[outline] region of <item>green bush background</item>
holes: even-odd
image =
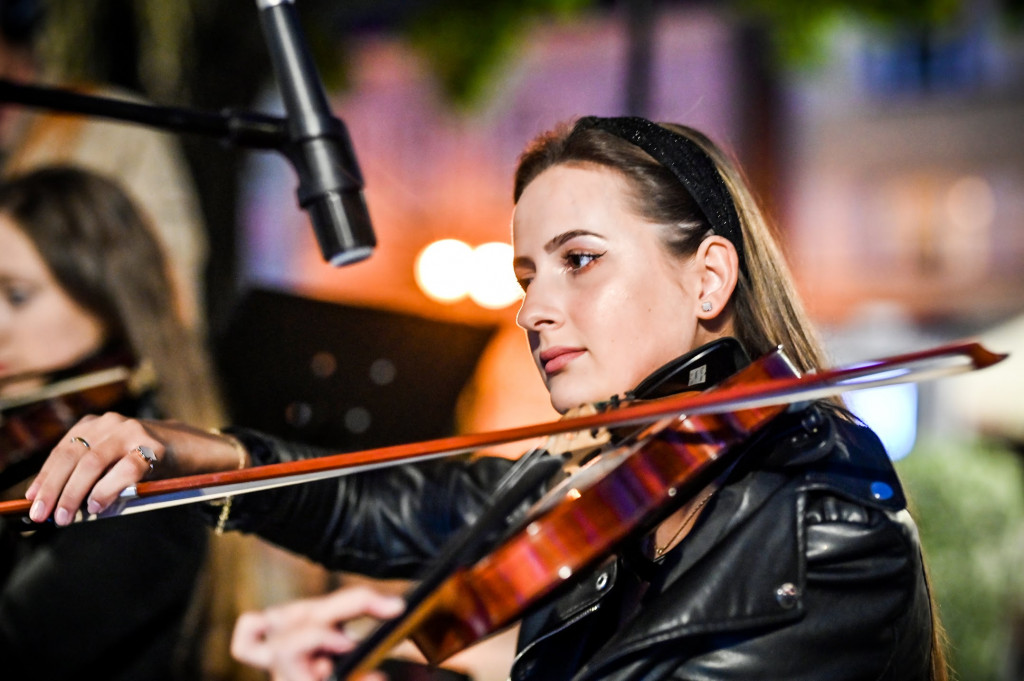
[[[1024,622],[1024,468],[1021,455],[997,443],[982,440],[962,441],[935,438],[919,443],[910,455],[895,463],[910,498],[911,509],[918,524],[935,596],[949,640],[949,657],[957,679],[964,681],[1015,681],[1019,670],[1011,669],[1011,656],[1020,654],[1013,640],[1014,623]]]

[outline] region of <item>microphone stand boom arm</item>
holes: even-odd
[[[60,88],[19,83],[0,79],[0,102],[13,103],[31,107],[140,124],[171,132],[198,134],[216,138],[231,146],[284,152],[291,142],[286,118],[250,112],[243,112],[227,109],[219,113],[206,112],[176,107],[169,107],[80,93]]]

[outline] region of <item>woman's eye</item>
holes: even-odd
[[[20,307],[27,303],[34,296],[34,289],[28,286],[12,285],[4,288],[2,294],[7,303],[13,307]]]
[[[564,259],[568,267],[571,271],[579,271],[584,269],[600,258],[603,254],[587,252],[573,252],[567,254]]]

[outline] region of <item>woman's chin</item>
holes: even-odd
[[[553,394],[551,395],[551,405],[558,413],[563,415],[570,410],[580,405],[580,403],[569,400],[563,397],[559,397]]]
[[[592,404],[608,399],[611,396],[605,395],[601,397],[596,397],[592,395],[592,391],[574,390],[559,390],[557,385],[549,386],[551,390],[550,394],[552,407],[559,413],[563,414],[580,406]]]

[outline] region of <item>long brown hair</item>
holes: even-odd
[[[116,182],[92,171],[70,166],[51,166],[10,178],[0,185],[0,212],[10,218],[32,242],[61,286],[74,301],[103,321],[110,342],[125,344],[139,362],[147,362],[156,373],[157,385],[155,399],[164,416],[206,427],[223,426],[223,409],[211,364],[201,338],[183,324],[175,302],[168,263],[144,217]]]

